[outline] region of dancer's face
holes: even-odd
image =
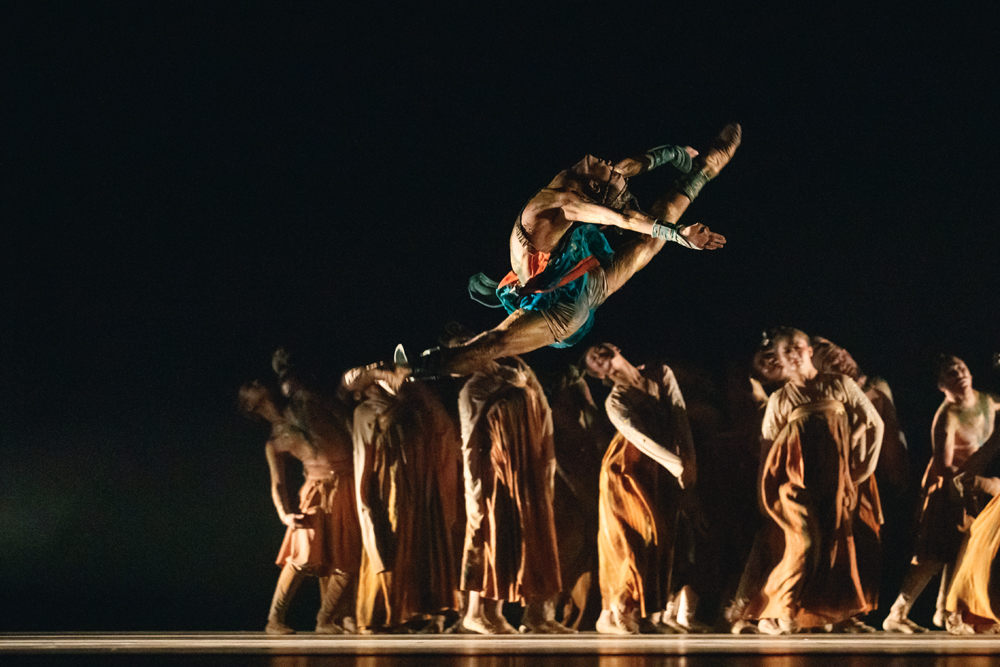
[[[956,357],[952,357],[949,363],[943,368],[939,377],[938,387],[943,391],[949,391],[955,394],[962,394],[972,386],[972,376],[966,364],[960,359]]]
[[[585,362],[589,374],[599,379],[605,379],[611,371],[614,358],[618,354],[618,350],[615,346],[608,344],[598,345],[588,349],[585,356]]]
[[[781,382],[784,378],[784,370],[781,363],[773,349],[768,348],[759,350],[755,353],[753,365],[757,373],[765,380],[772,383]]]
[[[801,334],[797,334],[792,338],[780,339],[775,346],[776,353],[786,375],[800,373],[812,367],[813,350],[807,337]]]

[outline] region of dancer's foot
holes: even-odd
[[[696,162],[709,178],[714,178],[732,158],[741,141],[741,126],[736,123],[728,123],[710,143],[708,149],[703,152]]]
[[[831,632],[847,634],[858,634],[873,633],[877,632],[876,628],[868,625],[857,617],[853,617],[832,625]]]
[[[975,627],[965,622],[962,617],[961,613],[957,612],[951,612],[945,619],[945,627],[948,633],[954,635],[975,635],[976,631]]]
[[[772,635],[789,635],[798,633],[801,630],[796,621],[789,619],[784,619],[771,618],[767,619],[761,619],[758,623],[758,629],[760,633]]]
[[[664,623],[660,614],[656,613],[649,616],[641,618],[638,622],[639,634],[679,634],[678,630]]]
[[[637,622],[633,619],[619,615],[615,610],[602,610],[601,614],[596,624],[596,631],[601,634],[607,634],[626,635],[639,634],[639,627]]]
[[[730,631],[733,634],[760,634],[761,632],[756,624],[749,620],[739,619],[732,624]]]
[[[548,619],[539,623],[525,624],[520,627],[520,633],[543,634],[577,634],[576,630],[569,628],[554,620]]]
[[[517,630],[504,619],[497,620],[493,619],[489,619],[483,616],[477,616],[473,617],[467,616],[462,620],[462,627],[468,632],[486,635],[507,634],[517,634]]]
[[[295,634],[295,630],[289,626],[277,620],[269,620],[264,630],[266,634],[273,635],[284,635]]]
[[[908,618],[892,611],[883,622],[882,626],[884,631],[888,632],[906,634],[923,633],[928,632],[928,629],[920,626]]]
[[[349,634],[345,628],[333,622],[322,624],[317,624],[315,631],[316,634],[336,635]]]
[[[933,617],[932,621],[934,625],[940,628],[946,628],[946,625],[949,614],[945,609],[937,608]]]
[[[681,619],[677,620],[677,624],[688,633],[701,634],[711,633],[712,629],[711,627],[697,620],[697,619],[690,618],[688,619]]]

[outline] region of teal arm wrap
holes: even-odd
[[[665,164],[670,164],[685,173],[691,172],[692,164],[692,157],[681,147],[669,145],[664,145],[648,150],[644,156],[650,160],[649,170],[654,169]]]
[[[654,238],[658,238],[678,243],[682,243],[682,239],[680,232],[681,226],[679,225],[663,222],[657,222],[653,224],[651,234]]]

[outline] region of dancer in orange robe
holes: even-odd
[[[618,431],[608,448],[601,467],[598,546],[602,612],[597,624],[598,632],[613,634],[636,634],[644,627],[658,629],[655,615],[664,613],[671,592],[670,576],[681,489],[693,487],[696,477],[694,449],[684,401],[672,371],[666,366],[636,367],[629,363],[614,345],[604,344],[589,349],[585,357],[589,374],[614,381],[614,387],[606,402],[608,415]]]
[[[522,623],[527,631],[539,633],[561,633],[574,632],[555,621],[555,600],[562,589],[553,508],[555,463],[551,411],[541,387],[531,369],[518,357],[507,357],[491,363],[489,370],[473,373],[461,390],[459,400],[461,422],[467,525],[460,587],[469,593],[468,609],[463,624],[466,630],[483,634],[509,634],[517,632],[502,615],[503,602],[521,602],[525,607]]]
[[[452,539],[458,512],[458,470],[459,438],[452,421],[434,392],[423,382],[401,382],[402,375],[382,380],[363,370],[345,374],[344,388],[364,396],[354,412],[354,459],[357,499],[364,547],[359,584],[357,625],[366,632],[403,630],[402,625],[428,622],[420,631],[443,632],[444,612],[457,608],[456,592],[458,571]]]

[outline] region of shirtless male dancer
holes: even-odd
[[[258,415],[271,424],[272,430],[265,449],[271,477],[271,494],[280,519],[287,528],[277,561],[282,568],[273,598],[265,631],[269,634],[290,634],[295,631],[285,623],[286,610],[305,576],[318,577],[321,591],[321,608],[317,617],[316,632],[323,634],[340,634],[353,632],[353,600],[347,590],[356,574],[360,557],[361,541],[353,485],[352,463],[345,443],[335,438],[312,437],[295,425],[289,409],[280,409],[277,393],[258,381],[243,385],[239,393],[240,406],[248,414]],[[301,462],[305,479],[299,492],[299,504],[293,504],[286,480],[286,463],[293,458]]]
[[[497,286],[497,297],[510,314],[501,324],[459,346],[446,349],[432,348],[418,359],[408,360],[398,347],[396,362],[401,365],[411,365],[415,375],[468,375],[492,359],[526,353],[548,345],[564,347],[573,345],[592,327],[593,311],[656,255],[669,240],[694,249],[718,249],[725,243],[725,238],[701,224],[682,226],[677,221],[705,185],[730,161],[742,138],[739,124],[727,124],[702,155],[690,147],[661,146],[613,165],[589,155],[571,168],[558,174],[553,181],[528,201],[515,222],[510,239],[511,273]],[[627,179],[669,162],[686,173],[666,195],[654,202],[649,215],[639,210],[627,186]],[[619,227],[643,235],[613,253],[597,225]]]
[[[944,627],[947,619],[945,604],[954,561],[958,554],[963,537],[958,525],[965,511],[963,500],[949,492],[954,478],[965,473],[975,454],[992,434],[996,414],[1000,406],[1000,398],[973,389],[971,372],[962,360],[952,355],[942,359],[939,366],[938,386],[945,398],[935,415],[932,426],[932,456],[923,481],[925,497],[913,560],[901,586],[901,591],[883,625],[883,630],[908,634],[927,630],[907,618],[912,605],[931,579],[940,571],[942,578],[934,619],[935,626]]]

